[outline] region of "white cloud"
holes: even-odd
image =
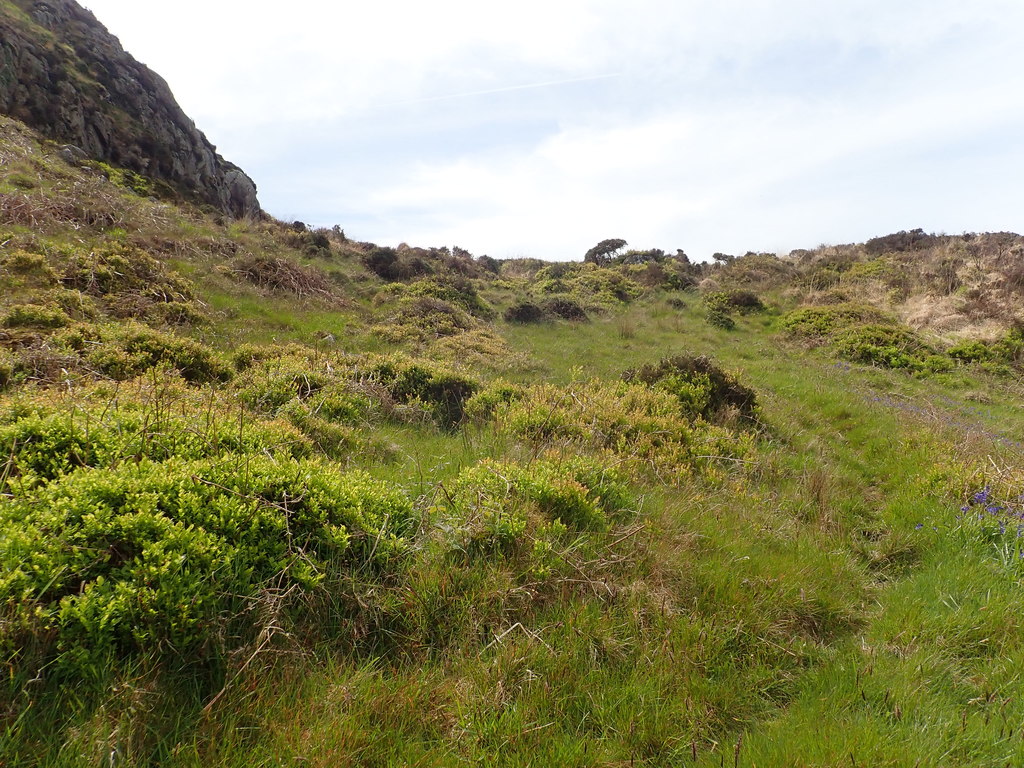
[[[1024,26],[1024,5],[1017,0],[912,0],[895,4],[889,0],[531,0],[499,5],[459,0],[341,4],[313,0],[229,2],[148,0],[142,13],[136,0],[92,0],[89,4],[134,53],[166,76],[185,108],[228,156],[256,177],[264,204],[274,213],[345,226],[351,236],[388,242],[457,243],[477,252],[575,258],[602,237],[622,236],[637,246],[682,247],[698,255],[755,248],[788,248],[869,236],[893,228],[931,225],[937,228],[1024,228],[1024,205],[1007,168],[1020,168],[1024,106],[1019,98],[1024,56],[1017,31]]]

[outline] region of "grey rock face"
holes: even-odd
[[[116,164],[168,183],[186,197],[211,205],[234,217],[257,217],[260,213],[255,184],[240,168],[224,160],[178,105],[165,81],[125,52],[117,39],[88,11],[73,0],[14,0],[15,9],[9,9],[9,3],[0,3],[0,112],[26,123],[55,141],[78,148],[89,157]]]

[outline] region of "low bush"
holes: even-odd
[[[886,325],[869,324],[854,326],[838,332],[833,337],[832,346],[838,356],[849,361],[898,369],[902,368],[924,372],[941,372],[952,367],[949,360],[938,355],[935,350],[921,340],[919,336],[908,328]]]
[[[0,425],[0,454],[4,459],[2,475],[12,490],[16,487],[20,491],[39,486],[82,468],[106,468],[147,459],[158,461],[174,458],[193,460],[233,453],[302,457],[311,454],[311,446],[300,434],[283,423],[251,421],[240,425],[231,421],[192,416],[153,413],[140,405],[126,405],[119,408],[93,411],[36,409]]]
[[[0,320],[0,326],[7,328],[57,329],[71,324],[71,319],[60,307],[43,305],[27,304],[18,304],[9,308]]]
[[[465,404],[480,388],[479,383],[464,376],[429,364],[412,362],[407,359],[392,358],[383,360],[371,365],[362,372],[369,380],[384,387],[396,402],[404,404],[415,404],[423,407],[442,428],[452,428],[462,422],[465,416]]]
[[[764,310],[764,306],[757,294],[751,291],[737,289],[735,290],[709,292],[702,297],[705,305],[709,311],[715,310],[728,313],[732,311],[749,312]]]
[[[567,320],[575,322],[584,322],[590,319],[586,311],[575,299],[564,296],[555,296],[542,301],[541,308],[546,313]]]
[[[424,296],[403,296],[398,302],[396,310],[388,318],[388,322],[376,326],[376,333],[393,342],[412,341],[425,341],[464,333],[477,325],[472,315],[461,308],[441,299]]]
[[[511,557],[517,550],[532,549],[539,532],[553,522],[561,528],[577,531],[603,531],[635,510],[636,501],[617,472],[589,459],[575,457],[570,459],[550,458],[525,465],[487,460],[465,470],[446,487],[443,504],[434,510],[435,516],[452,535],[451,547],[470,556],[500,554]]]
[[[628,370],[622,374],[623,381],[638,383],[668,392],[677,399],[684,413],[690,418],[700,417],[711,421],[728,409],[733,409],[742,417],[749,420],[756,420],[758,413],[757,397],[753,390],[740,383],[736,377],[726,372],[710,357],[679,354],[662,360],[658,363]]]
[[[55,342],[78,353],[89,367],[102,375],[119,380],[131,379],[158,365],[167,365],[177,369],[185,380],[191,383],[204,383],[230,380],[232,371],[211,348],[193,340],[158,331],[135,323],[127,323],[114,327],[79,325],[66,329],[55,336]]]
[[[154,301],[167,302],[188,302],[194,298],[194,290],[190,281],[169,271],[164,264],[140,249],[120,244],[108,243],[102,248],[87,252],[77,251],[65,255],[66,263],[60,280],[64,286],[94,296],[107,296],[128,293],[136,293]]]
[[[14,356],[4,349],[0,348],[0,393],[13,384],[15,379],[16,363]]]
[[[523,301],[512,305],[505,310],[503,317],[506,322],[521,324],[529,324],[542,322],[546,319],[547,315],[544,309],[532,302],[527,301]]]
[[[588,381],[564,388],[551,385],[537,385],[527,389],[524,397],[497,406],[494,417],[498,430],[526,441],[537,449],[548,448],[589,452],[619,466],[640,478],[654,476],[662,482],[677,484],[695,473],[716,474],[722,462],[741,458],[753,447],[752,437],[700,420],[694,422],[682,413],[678,397],[664,390],[626,382],[608,384],[598,381]]]
[[[705,318],[710,325],[725,330],[733,330],[736,326],[735,320],[728,311],[715,307],[717,308],[708,308],[705,313]]]
[[[421,280],[410,284],[405,288],[405,295],[438,299],[460,308],[478,318],[486,320],[491,319],[495,316],[494,310],[481,298],[470,280],[464,277],[454,276],[444,279]]]
[[[837,332],[845,329],[852,325],[869,323],[877,325],[894,325],[896,320],[875,308],[865,305],[846,303],[824,306],[812,306],[800,308],[789,313],[782,319],[782,327],[791,334],[814,340],[826,340]]]
[[[11,252],[0,254],[0,272],[3,276],[5,281],[40,287],[49,287],[60,284],[59,275],[49,263],[45,256],[24,250],[18,249]]]
[[[256,412],[264,414],[274,414],[293,399],[305,400],[319,393],[336,379],[324,364],[317,365],[303,357],[289,355],[276,358],[270,358],[249,364],[234,384],[240,400]]]
[[[404,553],[414,519],[412,505],[402,493],[361,473],[344,474],[331,465],[312,461],[283,461],[249,455],[236,461],[214,460],[128,463],[112,469],[80,471],[50,484],[31,499],[18,499],[8,506],[0,539],[0,604],[4,604],[6,629],[0,644],[13,663],[12,674],[33,673],[35,664],[67,680],[97,680],[118,664],[145,655],[194,664],[222,659],[231,646],[255,637],[253,604],[271,594],[300,594],[315,589],[327,573],[350,564],[386,568]],[[39,648],[38,659],[7,654],[31,646]]]
[[[264,255],[250,255],[237,259],[232,265],[232,272],[243,280],[267,291],[305,297],[336,300],[334,288],[328,276],[321,270],[314,267],[303,266],[291,260]]]
[[[401,254],[393,248],[381,247],[375,247],[361,256],[361,262],[365,268],[385,281],[394,282],[408,280],[431,274],[433,270],[427,261],[418,256],[410,254]]]
[[[467,400],[464,409],[467,417],[477,421],[483,421],[491,418],[499,407],[523,399],[527,391],[525,387],[500,380],[489,383]]]

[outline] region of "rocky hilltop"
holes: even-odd
[[[253,217],[260,213],[255,184],[241,169],[225,160],[181,108],[164,80],[125,51],[118,40],[87,10],[72,0],[0,0],[0,111],[35,128],[54,141],[72,145],[94,159],[105,161],[165,182],[186,197],[207,204],[236,217]]]

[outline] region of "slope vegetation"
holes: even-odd
[[[74,162],[20,123],[2,119],[0,126],[0,652],[0,762],[18,766],[489,765],[1007,765],[1022,760],[1021,494],[1020,331],[1007,307],[1014,290],[1005,258],[1020,247],[1016,236],[935,237],[916,250],[872,243],[777,257],[757,253],[702,266],[655,251],[605,250],[585,263],[477,258],[458,248],[385,247],[270,219],[221,223],[196,209],[151,200],[144,179],[117,167]],[[948,302],[962,318],[990,302],[984,323],[908,323],[913,302]],[[939,287],[930,277],[933,261],[979,247],[979,270],[966,257]],[[889,265],[900,265],[904,291],[879,291]]]

